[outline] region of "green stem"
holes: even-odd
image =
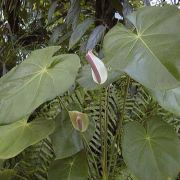
[[[121,137],[123,129],[122,128],[124,119],[125,111],[126,104],[128,92],[130,82],[130,78],[128,75],[127,78],[125,89],[124,92],[125,90],[124,96],[123,107],[121,117],[119,121],[118,121],[116,133],[114,139],[114,140],[111,147],[112,147],[111,158],[110,156],[109,170],[109,172],[112,166],[112,178],[113,177],[115,168],[116,166],[117,161],[116,160],[118,155],[118,151],[117,153],[115,153],[115,149],[119,147],[120,147]],[[113,164],[114,165],[112,165],[112,161],[113,155],[115,160]],[[117,144],[116,148],[115,145],[115,144]],[[122,153],[122,148],[121,151]]]
[[[105,94],[106,92],[105,97],[105,112],[103,126],[103,138],[104,142],[102,147],[103,149],[102,165],[102,179],[104,180],[108,180],[108,170],[107,159],[108,147],[107,143],[108,139],[108,131],[107,133],[108,129],[108,98],[109,88],[107,88]]]
[[[80,132],[80,134],[82,138],[82,140],[83,140],[85,145],[87,146],[88,150],[90,153],[92,157],[95,167],[98,178],[100,178],[100,176],[97,164],[95,158],[91,149],[89,145],[89,143],[88,143],[86,138],[82,132]]]

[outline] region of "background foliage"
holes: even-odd
[[[179,89],[176,82],[172,90],[168,89],[166,83],[163,95],[161,91],[154,91],[151,86],[146,86],[150,81],[146,79],[145,83],[134,76],[130,76],[122,72],[114,71],[108,63],[108,81],[102,85],[95,84],[92,79],[90,69],[85,60],[85,55],[88,50],[95,49],[99,57],[103,59],[103,40],[105,35],[104,47],[105,55],[113,52],[106,46],[113,47],[108,40],[108,36],[112,39],[113,30],[106,34],[117,23],[113,13],[118,12],[123,18],[119,22],[131,29],[132,25],[125,17],[131,12],[145,6],[149,6],[151,2],[134,0],[130,1],[102,0],[48,0],[0,0],[0,15],[0,75],[2,76],[0,84],[0,112],[7,112],[0,114],[0,143],[7,143],[6,146],[0,146],[0,179],[33,179],[37,180],[46,179],[74,179],[116,179],[155,179],[159,180],[168,178],[175,179],[178,172],[179,163],[178,156],[179,140],[172,128],[179,134],[180,130],[179,103]],[[145,158],[144,162],[132,161],[133,155],[137,147],[142,148],[141,142],[133,144],[130,142],[132,137],[139,138],[137,130],[143,131],[145,138],[149,138],[145,132],[151,131],[152,125],[148,119],[157,116],[164,121],[159,123],[166,127],[159,130],[153,136],[162,136],[169,140],[173,149],[168,150],[169,143],[161,145],[167,152],[163,152],[155,146],[154,152],[158,157],[162,152],[162,159],[169,158],[167,162],[173,162],[173,166],[164,166],[174,170],[169,172],[163,165],[160,158],[156,161],[161,165],[157,167],[157,175],[148,172],[154,172],[153,156],[149,151],[153,145],[149,144],[143,150]],[[56,80],[55,85],[58,92],[53,92],[53,87],[49,90],[42,86],[37,79],[25,89],[15,89],[12,82],[16,80],[21,84],[33,76],[31,72],[44,72],[38,76],[49,85],[52,81],[46,74],[46,69],[42,69],[26,64],[35,62],[36,66],[51,67],[51,78]],[[67,110],[87,113],[91,123],[86,133],[80,133],[74,129],[68,118]],[[168,48],[170,52],[178,51],[178,24],[176,30],[171,23],[175,32],[176,48],[169,46],[162,46],[162,50]],[[17,77],[12,76],[13,72],[26,67],[30,68],[25,77],[21,76],[21,70]],[[7,140],[8,133],[12,133],[15,138],[19,139],[21,146],[16,142],[18,147],[10,146],[16,139]],[[9,92],[13,94],[8,100],[13,104],[5,104],[7,99],[3,99]],[[38,89],[33,98],[29,98],[32,94],[29,87]],[[30,51],[50,46],[50,49],[35,51],[29,57]],[[44,95],[40,102],[37,97],[43,89]],[[58,66],[63,71],[59,74],[53,68]],[[127,129],[133,125],[127,123],[133,122],[134,131]],[[146,24],[153,19],[148,14]],[[157,5],[164,6],[167,2],[158,2]],[[123,51],[126,56],[129,49],[125,47]],[[125,130],[122,138],[122,128],[125,124]],[[170,103],[166,104],[164,98],[169,99]],[[173,160],[166,153],[172,154],[173,150]],[[174,10],[165,15],[170,17]],[[169,37],[165,36],[164,41],[168,42]],[[26,120],[16,121],[25,116]],[[118,31],[116,34],[115,40],[119,38]],[[12,107],[19,109],[11,112]],[[179,80],[178,72],[174,76]],[[149,75],[154,75],[152,68]],[[134,80],[141,82],[146,88]],[[172,141],[178,146],[173,147]],[[178,6],[178,1],[172,3]],[[31,106],[35,100],[36,106]],[[51,64],[48,57],[52,57]],[[172,136],[165,136],[167,132]],[[120,40],[117,46],[121,47]],[[47,60],[40,64],[42,59]],[[153,33],[158,31],[151,29]],[[75,82],[77,71],[79,72]],[[131,132],[132,136],[125,131]],[[157,84],[160,88],[164,86]],[[56,56],[52,56],[56,51]],[[158,99],[158,104],[154,97]],[[12,121],[16,123],[8,124]],[[133,153],[128,150],[133,149]],[[23,93],[18,94],[19,90]],[[138,149],[136,154],[140,153]],[[25,102],[23,98],[27,98]]]

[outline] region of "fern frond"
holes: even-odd
[[[117,123],[120,115],[119,112],[119,105],[118,100],[117,91],[114,85],[111,85],[106,89],[95,91],[97,92],[93,95],[96,97],[92,97],[92,102],[85,108],[91,118],[93,118],[96,123],[96,129],[95,134],[92,139],[90,143],[90,146],[93,153],[93,155],[96,159],[96,162],[99,169],[100,175],[103,168],[102,160],[103,158],[103,148],[105,143],[107,143],[107,151],[108,151],[112,148],[111,144],[114,139],[115,134],[117,126]],[[94,163],[92,159],[90,154],[88,160],[93,164],[91,167],[95,167]],[[107,160],[109,161],[110,157],[107,153]],[[105,141],[103,140],[106,135],[107,139]],[[106,125],[104,122],[106,118]],[[107,162],[108,166],[109,162]],[[90,177],[93,178],[95,177]]]
[[[15,180],[17,179],[18,180],[20,177],[24,179],[31,180],[31,179],[46,180],[47,178],[47,171],[50,165],[50,164],[54,158],[54,153],[52,148],[50,139],[48,138],[47,138],[34,145],[29,147],[16,157],[5,161],[4,166],[4,168],[8,169],[12,169],[15,170],[16,174],[13,179]]]

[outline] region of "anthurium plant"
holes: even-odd
[[[175,6],[164,6],[160,7],[142,7],[120,19],[111,29],[103,24],[97,25],[87,41],[85,50],[80,53],[76,49],[80,40],[84,37],[86,32],[94,24],[94,19],[89,18],[74,27],[69,39],[69,53],[62,51],[63,47],[57,46],[50,46],[32,51],[27,58],[4,75],[0,80],[0,179],[29,179],[68,180],[125,180],[129,179],[138,180],[176,180],[180,171],[180,142],[179,138],[180,118],[180,10]],[[71,14],[77,6],[77,1],[72,1]],[[38,158],[40,163],[38,170],[35,164]],[[51,11],[55,8],[57,4],[52,4]],[[68,16],[66,20],[72,22],[72,18]]]

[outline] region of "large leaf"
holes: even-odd
[[[6,124],[11,123],[20,119],[28,115],[41,104],[63,93],[71,87],[75,80],[78,70],[80,66],[80,61],[77,55],[68,54],[64,55],[52,56],[60,47],[52,46],[44,49],[33,51],[29,57],[23,62],[18,66],[13,69],[8,73],[0,79],[0,124]]]
[[[70,2],[71,4],[69,9],[68,10],[67,17],[66,15],[66,20],[68,27],[71,25],[72,25],[73,31],[76,26],[79,18],[79,17],[81,9],[80,8],[80,1],[78,0],[70,0]]]
[[[180,35],[180,12],[178,8],[169,6],[163,7],[145,7],[140,9],[136,12],[128,16],[129,21],[133,24],[135,29],[134,32],[129,30],[120,24],[117,25],[109,31],[105,37],[104,44],[104,48],[105,56],[107,64],[111,66],[113,70],[123,71],[130,75],[131,77],[150,89],[167,89],[174,88],[180,85]]]
[[[26,119],[24,119],[8,125],[6,125],[0,126],[0,159],[7,159],[15,156],[29,146],[34,144],[47,137],[47,136],[53,132],[54,128],[54,123],[52,120],[48,120],[36,119],[28,124]]]
[[[48,11],[48,23],[50,23],[52,19],[54,13],[56,9],[56,8],[58,5],[57,1],[54,1],[51,5]]]
[[[128,167],[135,175],[139,180],[162,180],[175,179],[180,169],[180,142],[173,128],[158,118],[156,116],[150,120],[148,120],[146,129],[142,127],[138,122],[132,122],[124,126],[124,133],[122,141],[123,156]]]
[[[178,87],[174,89],[164,90],[149,90],[150,94],[155,98],[162,107],[168,111],[169,111],[177,115],[180,115],[180,87]]]
[[[68,113],[64,110],[60,113],[59,113],[55,120],[56,124],[56,128],[54,132],[51,136],[53,146],[54,152],[55,150],[56,159],[61,159],[72,156],[84,148],[81,134],[85,137],[87,142],[89,142],[93,136],[95,130],[94,123],[91,119],[87,130],[84,132],[80,134],[80,132],[75,129],[72,124]]]
[[[88,168],[86,154],[84,151],[82,151],[77,154],[69,158],[54,161],[54,162],[51,166],[48,175],[48,180],[87,180],[88,178]]]
[[[93,19],[89,18],[87,19],[77,26],[73,32],[70,39],[69,44],[69,49],[71,49],[82,37],[88,29],[92,24],[94,21]]]

